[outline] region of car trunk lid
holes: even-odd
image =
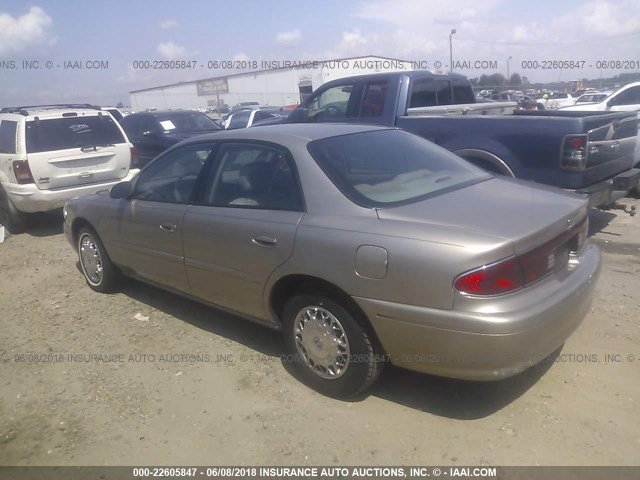
[[[463,228],[473,233],[503,238],[513,243],[514,251],[518,255],[529,251],[563,235],[566,231],[586,219],[587,209],[587,200],[575,194],[569,193],[550,187],[534,185],[529,182],[497,177],[420,202],[398,207],[378,210],[378,217],[382,220],[396,220],[451,227],[458,229]]]

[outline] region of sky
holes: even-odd
[[[526,0],[345,0],[301,1],[137,0],[79,0],[23,2],[0,0],[0,106],[63,102],[88,102],[104,105],[129,104],[128,91],[240,72],[244,70],[222,69],[213,62],[244,61],[292,61],[321,60],[370,55],[421,61],[426,65],[449,64],[450,31],[456,29],[452,39],[453,62],[465,62],[455,70],[470,77],[495,73],[519,73],[532,82],[564,81],[573,79],[609,77],[626,72],[640,72],[640,0]],[[166,60],[190,62],[196,67],[161,70],[133,68],[138,62]],[[558,69],[550,61],[572,61],[581,68]],[[475,69],[476,61],[494,62],[496,69]]]

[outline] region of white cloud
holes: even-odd
[[[177,21],[173,20],[169,19],[171,20],[167,20],[160,23],[160,28],[164,30],[170,30],[177,29],[179,25]]]
[[[232,59],[232,60],[236,62],[248,61],[251,59],[244,53],[240,52],[240,53],[235,54]]]
[[[443,2],[439,0],[371,0],[361,2],[353,14],[356,18],[378,21],[403,28],[425,27],[430,24],[442,24],[457,23],[472,18],[477,18],[485,15],[478,11],[478,5],[482,5],[482,12],[486,12],[494,8],[500,2],[496,0],[485,0],[479,4],[476,0],[457,0],[449,2]]]
[[[511,57],[511,73],[516,72],[535,81],[545,81],[583,77],[594,78],[602,74],[588,65],[595,65],[597,60],[611,59],[616,60],[632,59],[640,57],[640,2],[636,0],[587,0],[577,8],[549,0],[548,4],[521,15],[513,12],[512,3],[505,0],[458,0],[449,3],[438,0],[360,0],[351,12],[358,29],[344,33],[336,40],[333,48],[327,50],[331,58],[360,55],[376,55],[400,58],[449,63],[449,31],[454,28],[458,31],[453,38],[453,58],[459,61],[489,60],[498,62],[495,71],[470,70],[459,72],[472,77],[485,73],[506,72],[507,58]],[[585,69],[568,71],[533,69],[525,70],[522,63],[527,60],[585,60]],[[612,70],[603,72],[605,76],[613,76],[620,72]]]
[[[345,31],[341,33],[340,41],[335,47],[324,52],[316,57],[320,59],[332,59],[368,55],[372,54],[377,55],[384,46],[379,45],[380,36],[375,33],[364,34],[357,28],[350,31]]]
[[[302,37],[300,30],[296,29],[288,32],[281,32],[277,33],[276,38],[276,44],[287,47],[291,47],[299,45],[300,41]]]
[[[349,49],[356,49],[365,46],[369,43],[369,39],[362,35],[362,33],[357,29],[349,32],[342,32],[342,41],[340,45],[342,48]]]
[[[44,10],[39,7],[31,7],[28,13],[21,16],[15,17],[5,13],[0,13],[0,54],[4,55],[23,51],[36,46],[51,45],[57,40],[50,32],[53,22],[50,16],[47,15]]]
[[[177,45],[171,41],[164,43],[160,43],[157,47],[157,52],[165,58],[169,60],[173,60],[197,54],[197,52],[193,51],[189,51],[184,47]]]

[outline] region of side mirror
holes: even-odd
[[[133,184],[129,181],[124,181],[114,185],[111,189],[109,194],[111,198],[116,199],[121,199],[128,198],[132,194],[134,189]]]
[[[287,123],[305,123],[309,121],[308,108],[300,107],[295,109],[291,112],[287,118]]]

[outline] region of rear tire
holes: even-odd
[[[27,214],[18,210],[8,196],[4,189],[0,186],[0,224],[5,226],[10,233],[15,235],[16,234],[23,233],[26,229],[28,225]]]
[[[89,287],[98,292],[103,293],[109,293],[115,291],[120,279],[120,273],[112,263],[101,241],[95,231],[89,227],[82,227],[77,238],[77,248],[79,261],[82,272]]]
[[[347,398],[360,394],[370,387],[378,378],[385,364],[383,351],[367,325],[357,320],[358,314],[346,304],[333,300],[329,295],[301,293],[294,296],[285,303],[283,314],[283,323],[285,342],[289,355],[289,360],[304,383],[320,393],[335,398]]]

